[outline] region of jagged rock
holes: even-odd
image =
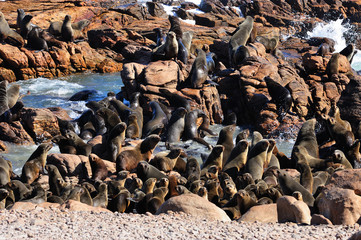
[[[0,56],[3,60],[6,63],[15,69],[27,68],[29,66],[28,63],[28,59],[26,55],[18,48],[10,45],[8,44],[2,44],[0,50]]]
[[[22,108],[20,118],[21,118],[25,128],[28,129],[29,134],[37,141],[41,142],[47,139],[49,139],[61,133],[59,127],[58,122],[55,116],[51,111],[47,109],[29,108]]]
[[[15,121],[17,122],[8,123],[4,122],[0,122],[0,140],[9,142],[21,145],[27,145],[34,144],[34,140],[32,138],[25,130],[22,125],[19,121]]]
[[[167,14],[164,9],[163,5],[159,4],[161,3],[153,2],[147,2],[146,4],[148,8],[148,12],[151,13],[149,14],[155,17],[167,18]]]
[[[168,211],[179,212],[183,212],[192,215],[193,217],[204,218],[209,220],[230,221],[230,220],[226,213],[221,209],[214,204],[203,198],[195,194],[182,194],[182,195],[170,198],[165,202],[161,205],[156,214],[167,213]]]
[[[103,73],[107,73],[118,72],[122,70],[122,63],[119,63],[111,59],[104,59],[103,61],[98,64],[97,65],[98,72]]]
[[[9,83],[14,82],[16,81],[16,77],[14,72],[10,69],[5,69],[7,68],[0,67],[0,81],[7,80]]]

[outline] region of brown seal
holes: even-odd
[[[63,21],[63,23],[61,29],[61,35],[64,41],[69,42],[74,42],[74,31],[71,24],[71,17],[70,15],[66,15]]]
[[[92,179],[95,181],[102,181],[106,179],[108,175],[108,171],[106,166],[103,160],[96,155],[94,154],[90,154],[89,157],[89,161],[91,166],[92,174]]]
[[[98,207],[107,208],[108,204],[108,191],[107,184],[105,183],[100,183],[98,187],[98,192],[97,196],[93,198],[93,205],[94,207]]]
[[[217,145],[221,145],[224,146],[223,156],[222,165],[221,167],[223,168],[227,161],[230,155],[232,150],[234,147],[233,136],[235,129],[235,125],[230,125],[225,127],[220,131],[219,136],[217,143]]]
[[[269,141],[264,139],[260,141],[250,150],[248,158],[246,165],[245,171],[251,174],[253,179],[255,180],[260,179],[262,179],[263,171],[263,167],[267,157],[267,151],[269,147]]]
[[[202,50],[198,48],[196,49],[196,53],[197,57],[193,63],[190,75],[191,75],[191,87],[194,88],[201,88],[206,80],[208,76],[208,68],[207,64],[206,53]]]
[[[224,147],[221,145],[216,145],[212,150],[210,154],[204,163],[201,169],[201,176],[205,175],[208,171],[209,168],[214,165],[218,167],[220,169],[222,169],[223,163],[223,155]]]
[[[181,153],[181,149],[173,149],[169,152],[161,152],[157,153],[153,159],[151,159],[149,163],[157,168],[162,171],[167,172],[172,171]]]
[[[49,164],[45,166],[46,171],[47,170],[49,178],[49,183],[50,191],[51,191],[53,195],[60,196],[63,190],[64,184],[64,180],[58,169],[55,165],[54,165]]]
[[[6,160],[1,156],[0,157],[0,186],[5,186],[9,181],[10,183],[10,179],[12,171],[12,166],[11,162]]]
[[[111,130],[107,138],[106,145],[106,159],[110,161],[115,162],[120,152],[125,139],[125,133],[126,127],[127,127],[125,123],[119,123]]]
[[[6,20],[3,13],[1,11],[0,13],[0,43],[4,41],[4,40],[8,40],[13,43],[14,43],[18,46],[23,47],[24,45],[24,39],[19,34],[12,30],[10,28],[7,21]]]

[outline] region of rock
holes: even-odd
[[[159,3],[155,2],[147,2],[146,4],[148,8],[148,12],[149,12],[151,16],[165,18],[168,16],[164,9],[163,5]]]
[[[10,69],[5,68],[1,67],[0,68],[0,81],[7,80],[9,83],[14,82],[16,81],[16,77],[14,72]]]
[[[203,198],[195,194],[182,194],[182,195],[170,198],[165,202],[161,205],[156,214],[166,213],[169,211],[177,212],[181,212],[200,218],[204,218],[208,220],[230,221],[230,219],[225,212],[214,204]]]
[[[302,57],[303,63],[303,65],[308,74],[310,74],[320,72],[325,72],[328,61],[324,61],[325,59],[321,56],[317,56],[309,54],[311,53],[307,53]]]
[[[52,153],[53,154],[48,154],[47,159],[47,164],[52,164],[56,166],[63,177],[63,178],[68,177],[73,181],[74,179],[77,184],[78,181],[76,180],[86,178],[91,176],[91,169],[88,157],[81,155],[66,154],[62,154]]]
[[[69,200],[60,206],[60,209],[67,209],[71,211],[75,211],[100,212],[106,212],[111,213],[111,211],[105,208],[99,207],[95,207],[82,203],[78,201],[73,200]]]
[[[14,69],[26,68],[29,66],[28,63],[28,59],[26,55],[18,48],[10,45],[8,44],[2,44],[0,50],[0,56],[4,61],[6,63],[12,67]]]
[[[58,122],[55,116],[49,109],[27,108],[23,108],[21,111],[21,118],[24,124],[25,128],[27,128],[31,136],[37,141],[41,142],[47,139],[49,139],[61,133],[59,127]]]
[[[121,53],[124,57],[126,59],[129,61],[135,62],[143,64],[147,64],[150,63],[151,59],[152,51],[149,47],[143,46],[139,46],[131,44],[126,45],[121,51]]]
[[[145,69],[144,76],[144,80],[145,84],[153,85],[155,86],[171,88],[175,89],[177,85],[177,83],[184,80],[177,63],[173,61],[157,61],[155,62],[151,62]]]
[[[25,130],[22,125],[19,121],[15,121],[17,122],[8,123],[4,122],[0,122],[0,140],[17,144],[22,145],[29,145],[34,144],[34,140],[32,138]]]
[[[267,204],[263,205],[255,206],[251,208],[243,215],[241,217],[238,221],[255,222],[255,221],[265,223],[275,223],[278,221],[277,212],[277,205],[275,204]]]
[[[310,210],[306,203],[302,201],[300,201],[291,196],[281,196],[277,201],[277,205],[278,221],[279,223],[290,222],[294,222],[300,224],[310,224],[311,219]]]
[[[48,109],[57,117],[63,120],[65,120],[69,121],[73,120],[68,114],[66,110],[60,107],[48,107],[50,108],[46,108]]]
[[[125,86],[123,89],[126,98],[129,100],[132,93],[137,91],[139,85],[138,81],[139,81],[141,82],[144,78],[144,70],[146,67],[145,65],[137,63],[127,63],[123,65],[123,69],[121,73],[122,80]]]
[[[3,141],[0,140],[0,151],[1,153],[5,153],[8,152],[8,149],[6,145]]]
[[[318,202],[317,204],[320,214],[331,220],[332,224],[339,224],[352,225],[359,221],[361,216],[361,197],[355,194],[354,190],[338,188],[339,187],[325,187],[318,198]]]
[[[138,19],[139,20],[144,19],[146,15],[146,8],[143,6],[136,3],[135,4],[121,5],[111,9],[134,17]]]
[[[122,70],[122,63],[119,63],[111,59],[104,59],[103,61],[98,64],[97,65],[98,72],[103,73],[107,73],[118,72]]]
[[[348,170],[343,170],[334,172],[331,177],[327,185],[331,188],[335,187],[347,189],[356,190],[360,192],[361,192],[361,169],[346,169]]]
[[[311,220],[311,225],[319,225],[323,224],[332,225],[332,222],[324,216],[320,214],[313,214]]]

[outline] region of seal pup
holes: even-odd
[[[216,145],[212,150],[211,152],[204,163],[203,164],[201,170],[201,176],[205,175],[212,166],[216,166],[218,169],[222,169],[223,163],[223,155],[224,147],[221,145]]]
[[[119,123],[111,130],[108,137],[107,136],[106,145],[106,158],[110,161],[115,162],[120,152],[125,139],[125,131],[127,127],[125,123]]]
[[[208,69],[207,64],[206,55],[204,51],[198,48],[197,47],[196,52],[197,56],[192,66],[191,74],[191,84],[192,88],[201,88],[203,84],[206,80],[208,75]]]
[[[21,35],[14,31],[10,29],[10,28],[7,21],[6,20],[4,15],[0,10],[0,43],[4,41],[4,40],[8,40],[18,46],[23,47],[24,45],[24,40],[21,36]]]
[[[251,16],[247,16],[245,20],[239,25],[236,31],[231,38],[229,42],[229,49],[230,65],[234,68],[237,64],[235,54],[239,47],[241,46],[245,46],[249,38],[253,28],[253,19]]]
[[[94,182],[100,181],[104,181],[108,176],[108,171],[106,166],[103,160],[96,155],[94,154],[90,154],[89,157],[89,162],[91,167],[92,175],[92,180],[96,181]]]
[[[229,125],[225,127],[220,131],[219,136],[217,143],[217,145],[221,145],[224,146],[223,157],[222,164],[222,168],[223,168],[230,155],[231,152],[234,147],[233,139],[233,135],[235,130],[235,125]]]
[[[61,35],[64,41],[69,42],[74,42],[74,31],[71,24],[71,17],[70,15],[66,15],[63,22],[61,29]]]
[[[264,78],[264,79],[267,85],[268,91],[271,97],[273,102],[275,103],[277,107],[277,111],[278,119],[281,121],[289,111],[292,105],[292,97],[289,90],[269,77],[268,76]]]

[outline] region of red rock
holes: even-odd
[[[25,108],[21,109],[21,118],[29,132],[33,136],[36,141],[42,141],[46,139],[49,139],[61,133],[59,127],[58,122],[54,114],[48,109]]]
[[[103,61],[98,64],[97,63],[97,68],[100,73],[107,73],[118,72],[122,70],[122,63],[119,63],[111,59],[104,59]]]
[[[339,187],[326,187],[318,198],[319,199],[317,205],[319,210],[322,215],[331,220],[332,224],[338,224],[353,225],[358,222],[361,216],[361,196],[356,195],[354,190],[338,188]]]
[[[308,53],[304,55],[303,54],[302,61],[303,59],[303,64],[306,70],[309,74],[317,72],[322,72],[326,71],[327,62],[326,64],[322,56],[314,56]]]
[[[19,121],[18,121],[10,123],[2,122],[0,124],[0,140],[9,142],[21,145],[29,145],[34,144],[34,142],[30,135],[25,131],[23,127]]]
[[[63,177],[67,176],[71,179],[75,179],[75,182],[79,182],[76,180],[89,176],[91,176],[91,169],[88,157],[82,155],[64,154],[48,154],[47,159],[47,164],[52,164],[56,166]],[[87,171],[85,171],[83,166],[84,164]]]
[[[167,213],[169,211],[177,212],[181,212],[192,215],[194,217],[200,218],[204,218],[208,220],[230,221],[230,219],[225,212],[214,204],[203,198],[195,194],[182,194],[182,195],[171,198],[162,204],[156,213],[156,215],[163,213]]]
[[[83,71],[85,71],[87,68],[85,61],[82,54],[78,53],[75,54],[70,57],[70,61],[72,65],[74,68],[75,69],[80,72]]]
[[[0,57],[8,64],[13,68],[15,69],[26,68],[28,67],[28,60],[27,56],[16,47],[12,46],[8,44],[3,44],[0,49]]]
[[[278,221],[277,212],[277,205],[275,204],[267,204],[263,205],[255,206],[251,208],[244,214],[241,217],[238,221],[253,222],[258,221],[256,222],[269,223],[275,223]]]
[[[1,67],[0,68],[0,81],[6,80],[10,83],[16,81],[16,77],[13,71],[12,70]]]
[[[74,120],[68,115],[67,111],[60,107],[48,107],[50,108],[46,108],[48,109],[57,117],[63,120],[65,120],[69,121]]]

